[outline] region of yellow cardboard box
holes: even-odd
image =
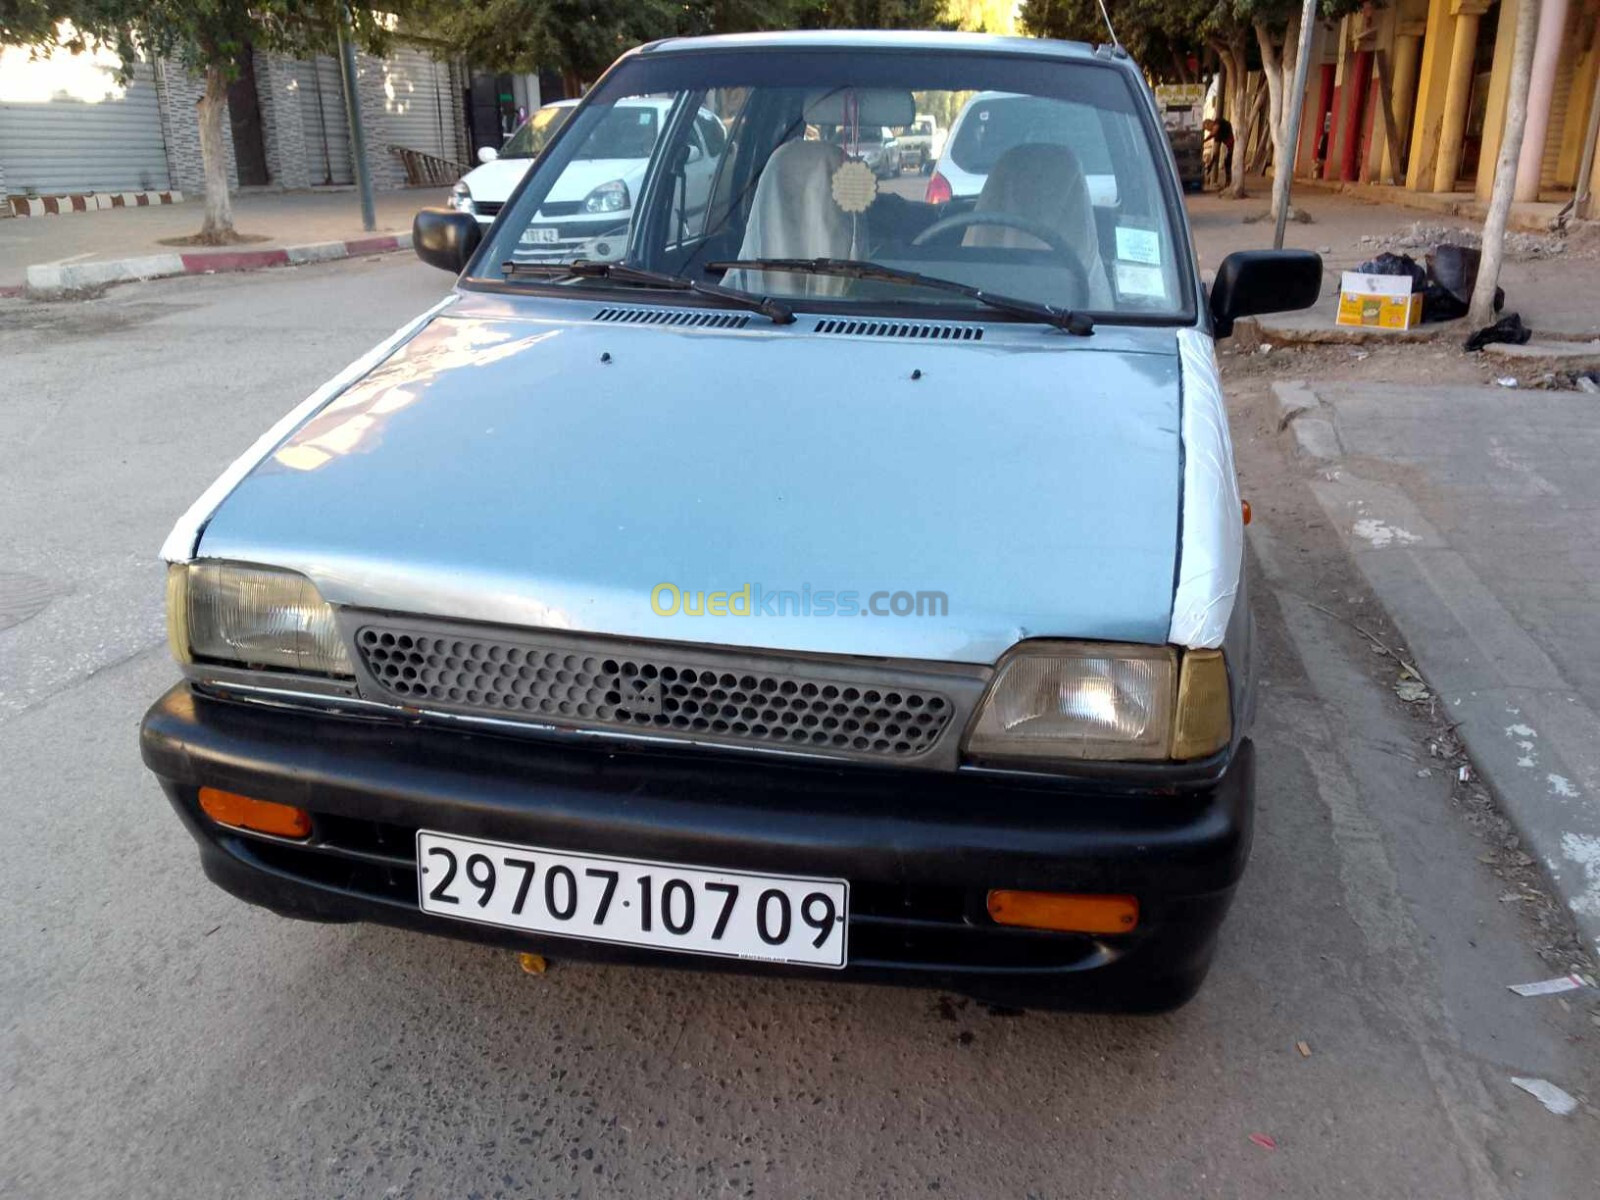
[[[1421,320],[1422,295],[1412,291],[1412,280],[1409,276],[1386,275],[1371,275],[1355,272],[1343,272],[1336,325],[1408,330]]]

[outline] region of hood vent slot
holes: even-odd
[[[982,340],[983,327],[975,325],[953,325],[907,322],[825,318],[817,322],[814,332],[847,336],[873,337],[965,342]]]
[[[606,307],[595,314],[594,320],[607,323],[701,328],[736,329],[745,327],[751,318],[740,314],[689,309],[657,309],[622,307]]]

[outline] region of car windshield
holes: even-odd
[[[539,109],[511,135],[500,152],[500,158],[533,158],[542,151],[573,111],[573,106],[552,106]]]
[[[534,169],[513,210],[502,218],[479,272],[542,287],[589,289],[618,286],[621,275],[564,278],[551,268],[580,260],[610,262],[779,299],[885,311],[905,305],[971,311],[974,299],[890,276],[910,272],[1039,304],[1099,315],[1180,318],[1192,311],[1193,290],[1172,187],[1157,163],[1165,144],[1132,72],[1099,61],[946,52],[908,55],[853,50],[812,53],[754,49],[642,54],[622,61],[581,107]],[[847,260],[892,268],[868,279],[836,268],[785,269],[774,259]],[[946,145],[912,153],[896,143],[896,134],[936,125],[950,130]]]

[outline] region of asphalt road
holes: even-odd
[[[509,953],[374,928],[298,925],[236,903],[202,879],[191,843],[139,762],[135,731],[144,707],[175,677],[162,642],[159,542],[186,504],[279,413],[442,292],[445,278],[404,258],[125,287],[95,301],[46,306],[0,301],[0,984],[0,1196],[512,1196],[1415,1197],[1592,1197],[1600,1164],[1595,995],[1522,1000],[1505,986],[1558,973],[1535,953],[1540,933],[1505,894],[1422,744],[1426,731],[1392,696],[1392,665],[1322,610],[1363,597],[1274,432],[1244,397],[1237,426],[1241,469],[1254,504],[1254,590],[1265,650],[1256,851],[1207,987],[1181,1012],[1157,1018],[1009,1015],[926,992],[555,963],[545,976],[526,976]],[[1509,1084],[1510,1075],[1548,1077],[1587,1102],[1563,1118]]]

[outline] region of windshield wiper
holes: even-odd
[[[866,261],[826,258],[804,259],[765,258],[712,262],[705,267],[708,273],[723,273],[735,269],[782,271],[902,283],[962,295],[999,311],[1039,321],[1078,336],[1087,336],[1093,332],[1094,322],[1088,315],[1038,302],[997,294],[972,285]]]
[[[508,261],[502,264],[502,271],[508,278],[518,276],[551,279],[582,278],[599,278],[618,283],[688,292],[709,297],[759,313],[778,325],[794,323],[794,314],[788,307],[771,298],[621,263],[579,259],[564,263],[527,263]]]

